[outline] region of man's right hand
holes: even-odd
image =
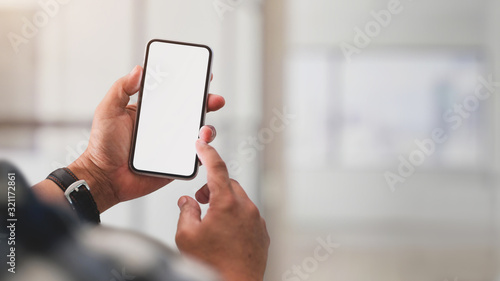
[[[249,198],[238,182],[229,178],[227,167],[215,149],[203,141],[199,139],[195,145],[201,162],[206,167],[208,175],[207,183],[196,194],[197,203],[193,198],[186,196],[181,197],[178,202],[181,211],[179,219],[176,237],[176,242],[181,253],[190,255],[203,261],[214,267],[222,276],[226,280],[236,280],[240,281],[251,280],[263,280],[265,270],[270,239],[267,232],[265,222],[256,206]],[[209,203],[209,208],[205,217],[201,220],[201,210],[198,202],[204,204]]]

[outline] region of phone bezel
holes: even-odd
[[[205,82],[205,88],[203,98],[203,102],[202,111],[200,115],[200,122],[199,129],[204,125],[207,106],[208,95],[211,77],[212,68],[213,52],[209,46],[201,44],[192,43],[159,39],[152,39],[147,44],[141,83],[138,97],[136,117],[133,133],[130,152],[129,162],[129,166],[132,172],[143,175],[174,179],[189,180],[195,178],[198,172],[199,160],[198,155],[195,156],[193,171],[193,173],[187,176],[153,171],[141,170],[135,167],[133,163],[134,159],[138,127],[140,116],[142,99],[148,63],[149,54],[151,45],[156,42],[163,43],[189,46],[203,48],[207,49],[209,53],[209,57]]]

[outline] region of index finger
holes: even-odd
[[[222,108],[225,104],[225,100],[222,96],[214,94],[209,94],[208,96],[207,107],[207,111],[209,112],[216,111]]]
[[[198,140],[196,143],[196,149],[200,160],[202,164],[206,167],[207,171],[207,185],[210,192],[210,197],[217,197],[229,193],[233,193],[228,171],[225,162],[221,158],[217,151],[211,146],[202,140]]]

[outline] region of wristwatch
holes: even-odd
[[[75,211],[82,222],[100,223],[100,217],[98,209],[90,191],[90,188],[85,180],[80,180],[67,168],[61,168],[52,172],[52,173],[46,178],[54,182],[63,190],[64,194],[71,206]]]

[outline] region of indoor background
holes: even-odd
[[[33,184],[44,179],[52,170],[70,164],[87,146],[94,109],[115,80],[126,74],[136,65],[142,65],[146,43],[155,38],[208,44],[215,52],[211,92],[225,96],[226,106],[222,111],[208,115],[207,122],[216,126],[218,135],[214,145],[229,164],[231,176],[238,180],[257,204],[267,221],[272,241],[266,280],[433,281],[499,280],[499,149],[499,101],[496,97],[500,79],[500,1],[492,0],[274,0],[105,0],[0,0],[0,157],[17,164]],[[146,197],[116,206],[102,215],[103,224],[140,231],[156,238],[173,247],[178,214],[177,201],[181,195],[191,195],[204,184],[206,175],[203,168],[196,180],[187,182],[177,181]]]

